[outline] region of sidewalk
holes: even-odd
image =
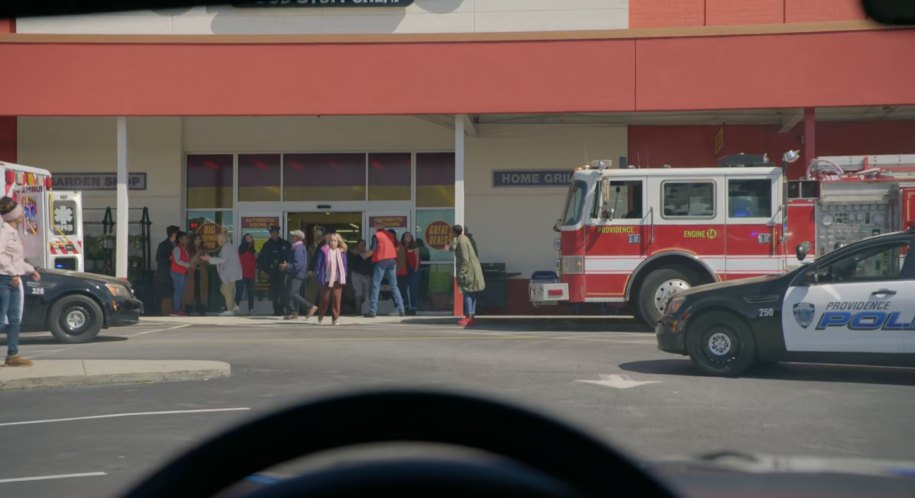
[[[506,330],[560,330],[605,331],[618,330],[622,327],[641,329],[646,327],[632,322],[633,318],[625,315],[615,316],[515,315],[476,316],[475,323],[469,328],[493,328]],[[209,315],[201,316],[167,317],[156,316],[142,317],[141,323],[179,324],[213,326],[243,326],[271,324],[279,326],[310,323],[317,324],[317,317],[306,319],[302,317],[295,321],[285,320],[281,317],[269,316],[228,316]],[[360,316],[341,316],[340,321],[341,325],[352,326],[387,324],[395,324],[456,327],[458,318],[443,314],[426,314],[415,316],[379,315],[375,318],[367,318]],[[326,316],[324,323],[329,324],[330,318]]]
[[[200,380],[229,376],[231,372],[230,365],[224,362],[214,361],[170,360],[55,360],[37,359],[32,367],[0,367],[0,391],[9,390],[58,387],[80,385],[143,383]]]

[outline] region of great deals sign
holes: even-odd
[[[428,225],[425,232],[426,242],[429,247],[439,250],[444,250],[445,246],[451,242],[451,226],[447,223],[440,221],[436,221]]]

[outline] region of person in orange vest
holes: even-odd
[[[405,312],[403,300],[397,284],[396,269],[397,252],[395,248],[395,239],[385,229],[383,222],[376,219],[374,225],[376,231],[372,239],[370,249],[361,255],[365,258],[371,258],[374,265],[374,269],[370,291],[370,301],[368,313],[364,315],[367,319],[376,317],[379,296],[382,279],[386,278],[393,294],[396,308],[400,316],[404,316]]]

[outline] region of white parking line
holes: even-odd
[[[48,480],[83,477],[107,476],[107,473],[103,472],[89,472],[87,473],[64,474],[58,475],[36,476],[28,477],[0,479],[0,484],[7,483]]]
[[[14,422],[0,423],[0,427],[39,424],[87,420],[142,416],[168,415],[206,413],[238,411],[246,411],[251,409],[248,407],[236,407],[232,408],[201,409],[191,410],[177,410],[167,411],[145,412],[122,413],[68,418],[35,420]]]
[[[179,325],[165,328],[161,328],[143,331],[132,335],[130,337],[140,336],[154,333],[170,331],[188,327],[191,325],[189,324],[181,324]]]

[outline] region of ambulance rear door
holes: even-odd
[[[84,271],[84,258],[81,193],[77,191],[50,191],[48,195],[50,206],[48,229],[48,247],[51,268],[78,271]]]

